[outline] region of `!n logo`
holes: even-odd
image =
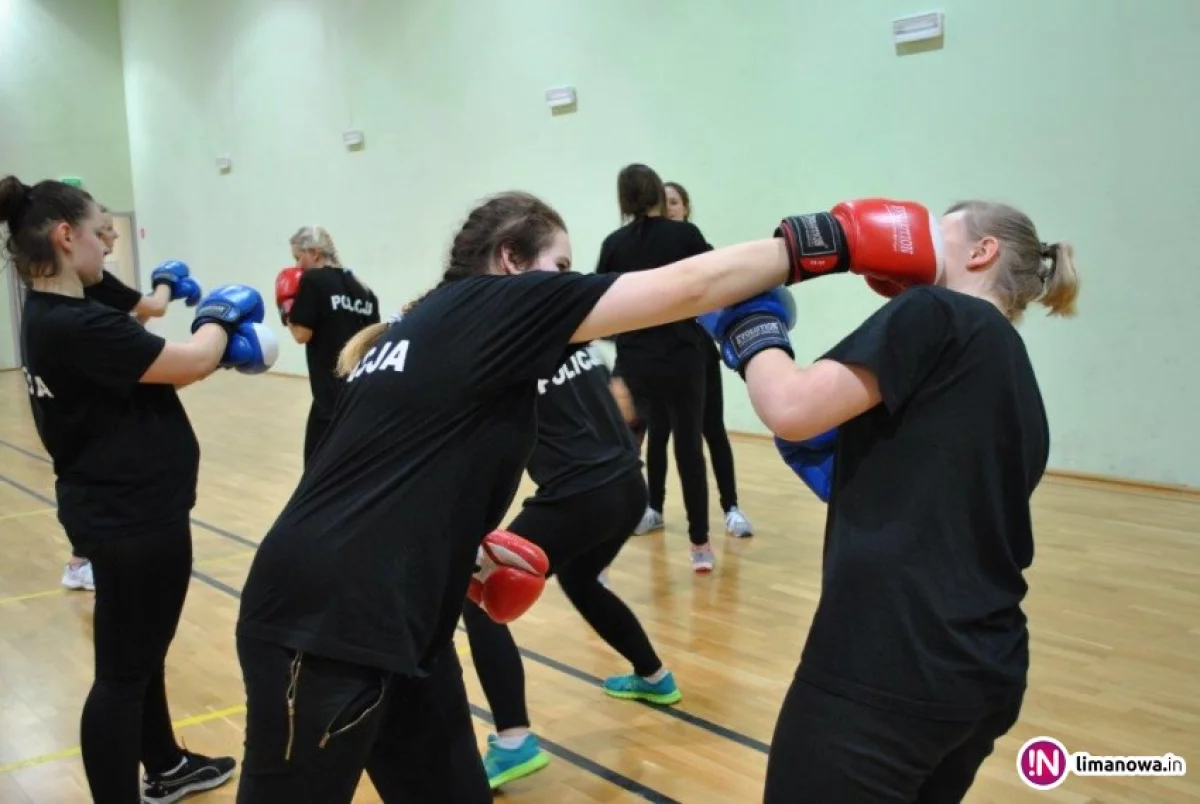
[[[1019,749],[1017,760],[1017,770],[1022,779],[1029,787],[1039,790],[1050,790],[1061,784],[1068,776],[1070,755],[1063,744],[1056,739],[1042,736],[1030,739]]]

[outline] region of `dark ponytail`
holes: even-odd
[[[659,175],[647,165],[636,163],[627,166],[621,170],[618,176],[618,196],[620,212],[623,218],[641,218],[653,213],[661,214],[664,210],[666,197],[664,185]]]
[[[94,202],[90,194],[78,188],[53,180],[43,181],[33,186],[26,185],[15,176],[10,175],[0,180],[0,221],[6,225],[8,234],[4,244],[8,258],[13,264],[22,280],[28,284],[35,278],[45,278],[57,275],[60,267],[50,232],[56,224],[64,222],[77,227],[91,212]]]
[[[492,197],[471,212],[455,237],[448,256],[447,265],[439,283],[432,289],[405,305],[402,312],[406,315],[430,294],[456,280],[487,274],[503,249],[508,249],[514,261],[527,265],[536,261],[537,257],[552,241],[557,231],[567,231],[562,218],[552,207],[531,194],[520,192],[507,192]],[[380,340],[389,325],[386,321],[362,329],[345,344],[338,357],[336,372],[339,376],[348,376],[367,353]]]

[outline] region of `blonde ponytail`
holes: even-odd
[[[1066,242],[1049,244],[1042,242],[1032,221],[1024,212],[1005,204],[976,200],[956,203],[947,210],[947,214],[963,212],[968,236],[975,241],[988,237],[995,238],[1001,247],[996,261],[993,288],[1008,317],[1014,324],[1020,321],[1027,306],[1034,301],[1049,308],[1049,314],[1066,317],[1074,316],[1079,280],[1073,246]]]
[[[365,355],[375,346],[389,326],[387,322],[382,322],[369,325],[358,332],[348,341],[339,353],[335,369],[335,374],[340,377],[348,377]]]
[[[1047,245],[1045,255],[1049,262],[1048,273],[1045,282],[1045,288],[1037,303],[1049,308],[1049,315],[1072,317],[1076,314],[1075,304],[1079,289],[1079,279],[1074,256],[1074,247],[1069,243],[1061,242]]]
[[[340,261],[336,247],[329,232],[323,227],[312,225],[301,227],[289,240],[291,247],[306,251],[317,251],[328,265],[339,268],[343,267]]]

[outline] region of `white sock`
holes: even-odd
[[[663,666],[659,671],[649,676],[642,677],[648,682],[652,684],[655,684],[665,678],[669,671]]]
[[[499,747],[510,750],[520,747],[529,733],[528,729],[506,729],[502,733],[498,733],[496,743]]]

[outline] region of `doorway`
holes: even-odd
[[[129,287],[140,290],[139,271],[136,242],[135,218],[133,213],[117,213],[112,213],[114,229],[118,235],[113,251],[105,260],[105,269],[114,275]]]

